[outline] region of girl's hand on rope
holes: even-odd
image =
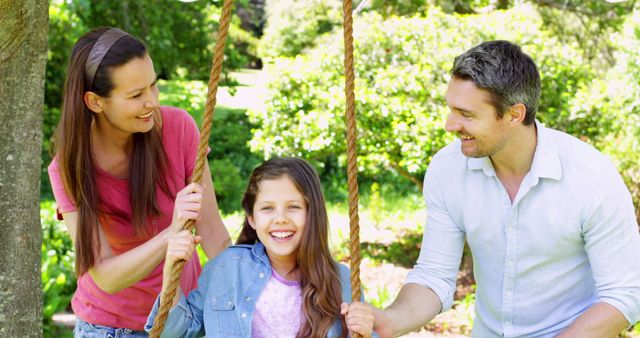
[[[169,229],[173,232],[181,231],[187,221],[192,219],[196,221],[199,219],[203,196],[203,187],[196,183],[191,183],[184,188],[177,194],[174,207],[172,222]]]
[[[170,277],[171,271],[171,267],[178,261],[182,260],[187,261],[191,259],[196,246],[201,240],[201,236],[194,236],[189,230],[182,230],[178,232],[168,235],[168,243],[163,272],[163,277]]]
[[[374,324],[374,320],[373,307],[367,303],[359,302],[355,302],[350,304],[344,303],[341,304],[341,313],[345,318],[346,325],[350,332],[359,334],[365,338],[370,338],[372,335]]]
[[[194,236],[189,230],[180,230],[182,231],[168,234],[168,243],[163,270],[163,284],[161,294],[165,294],[166,289],[170,283],[172,272],[172,268],[176,262],[184,260],[185,261],[190,260],[195,250],[195,246],[201,241],[201,236]],[[182,292],[178,286],[178,290],[173,298],[172,307],[179,301]]]

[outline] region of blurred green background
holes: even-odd
[[[447,112],[444,97],[453,57],[484,40],[505,39],[518,43],[538,64],[542,79],[542,94],[538,120],[551,127],[563,130],[597,147],[615,162],[632,193],[637,211],[640,204],[640,3],[634,0],[611,3],[599,0],[354,0],[354,32],[359,161],[364,269],[399,269],[401,275],[412,266],[419,250],[424,212],[421,199],[422,178],[432,156],[453,138],[442,129]],[[348,238],[344,122],[342,3],[336,0],[237,0],[225,52],[224,70],[210,143],[209,162],[220,207],[234,236],[241,219],[239,203],[252,168],[272,156],[300,156],[310,161],[319,172],[330,210],[334,253],[339,259],[348,260]],[[43,234],[42,261],[45,336],[70,336],[70,331],[52,322],[52,315],[67,310],[75,285],[72,244],[62,224],[55,220],[55,205],[45,168],[50,162],[50,140],[59,117],[66,64],[74,41],[91,27],[118,26],[146,42],[160,79],[161,104],[184,108],[200,123],[222,1],[140,1],[52,0],[49,6],[49,46],[46,81],[41,197],[41,214]],[[472,321],[473,281],[471,276],[469,290],[460,293],[456,307],[463,318],[443,329],[436,324],[425,328],[425,332],[467,335]],[[369,285],[363,277],[367,299],[378,306],[386,305],[397,294],[398,281],[377,285],[374,274]],[[640,336],[640,325],[621,335]]]

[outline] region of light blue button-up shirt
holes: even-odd
[[[466,237],[473,254],[474,270],[477,286],[473,337],[553,337],[567,327],[594,302],[606,302],[620,311],[631,324],[640,320],[640,236],[630,195],[614,165],[603,155],[590,146],[567,134],[543,127],[537,122],[537,144],[531,169],[522,182],[513,203],[496,175],[489,158],[467,158],[461,153],[459,141],[454,142],[435,155],[425,175],[424,196],[427,207],[427,218],[421,251],[417,264],[407,277],[406,283],[415,283],[431,288],[440,298],[444,311],[452,307],[455,282]]]

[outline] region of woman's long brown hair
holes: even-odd
[[[165,183],[165,174],[168,170],[166,155],[163,147],[160,123],[155,123],[153,129],[146,133],[134,133],[133,138],[133,148],[130,155],[128,177],[131,212],[120,210],[99,195],[95,179],[96,171],[92,151],[91,126],[94,120],[94,114],[84,103],[84,92],[91,91],[103,97],[108,97],[114,87],[111,77],[112,70],[136,58],[143,58],[147,53],[145,46],[137,39],[129,35],[123,37],[114,44],[102,61],[96,73],[94,83],[85,83],[85,65],[91,49],[97,40],[108,28],[100,28],[88,32],[77,41],[73,49],[67,70],[60,121],[55,132],[54,150],[65,191],[74,201],[78,211],[77,232],[75,241],[76,259],[76,272],[79,277],[88,271],[95,264],[100,251],[99,229],[100,221],[110,217],[119,217],[131,221],[138,235],[148,234],[150,221],[161,214],[156,201],[156,187],[170,196],[174,196]]]
[[[301,243],[298,252],[297,263],[301,273],[301,283],[304,315],[306,320],[296,337],[302,337],[325,338],[336,318],[340,318],[342,330],[342,337],[347,337],[346,325],[341,318],[340,307],[342,300],[342,293],[338,263],[332,257],[328,243],[328,219],[324,200],[318,176],[310,165],[301,159],[291,158],[278,158],[267,161],[254,170],[249,180],[248,186],[243,198],[242,206],[247,216],[253,215],[253,208],[258,192],[258,184],[263,180],[270,180],[279,178],[285,175],[289,177],[303,196],[308,205],[306,223]],[[246,216],[243,227],[236,244],[253,244],[259,241],[256,231],[250,225]]]

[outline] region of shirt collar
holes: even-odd
[[[537,143],[532,165],[530,172],[535,176],[542,178],[549,178],[557,180],[561,179],[562,175],[562,169],[559,155],[557,147],[549,130],[536,120],[535,123],[537,135]],[[495,176],[495,172],[491,161],[489,157],[483,157],[481,158],[468,158],[467,165],[469,170],[483,170],[484,174],[488,176]]]
[[[541,178],[549,178],[557,180],[560,180],[562,176],[562,168],[559,153],[556,142],[554,142],[553,136],[548,128],[544,127],[537,119],[535,122],[537,130],[537,144],[531,171],[537,176]]]
[[[267,257],[265,248],[263,244],[261,242],[257,241],[252,247],[252,252],[254,255],[256,257],[268,265],[269,265],[268,257]]]

